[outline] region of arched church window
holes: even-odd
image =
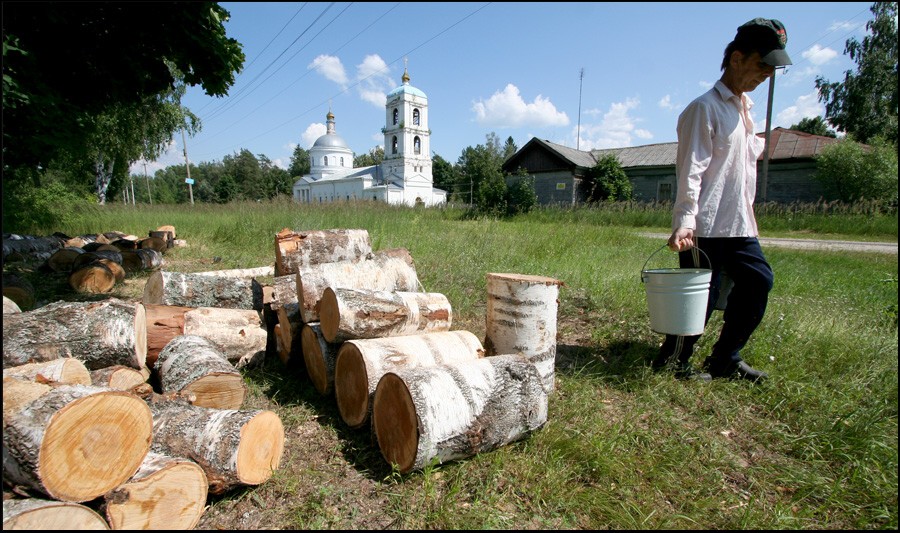
[[[394,109],[393,112],[393,125],[397,125],[399,121],[399,113],[398,109]]]
[[[414,139],[414,153],[416,154],[420,154],[421,152],[421,143],[420,139],[417,135]]]
[[[344,165],[344,159],[342,156],[340,159],[340,166],[343,167]]]
[[[394,136],[392,140],[392,154],[396,154],[398,150],[398,140],[396,136]]]
[[[324,166],[328,166],[328,159],[326,155],[323,159],[323,162]]]
[[[420,124],[420,113],[418,109],[414,109],[413,114],[413,124],[417,126]]]

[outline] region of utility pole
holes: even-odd
[[[581,111],[582,91],[584,71],[584,68],[581,68],[580,73],[579,103],[578,112],[578,123],[577,130],[576,149],[580,149],[580,121]]]
[[[193,180],[190,177],[190,167],[187,150],[185,137],[184,128],[182,128],[182,133],[184,149],[184,154],[186,163],[187,175],[186,183],[189,185],[190,199],[192,206],[194,203],[192,189]]]
[[[146,162],[145,160],[143,163],[145,174],[145,178],[148,190],[148,196],[150,205],[152,205],[152,195],[150,187],[149,178],[147,173]]]
[[[768,170],[771,124],[775,79],[775,75],[778,69],[776,68],[769,80],[768,101],[766,115],[765,144],[763,159],[762,175],[759,181],[758,192],[762,202],[767,202],[767,186]]]
[[[134,180],[132,176],[131,178],[131,190],[132,206],[136,205],[135,195],[134,190]]]

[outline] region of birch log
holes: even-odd
[[[82,502],[94,499],[123,483],[135,473],[149,450],[153,423],[150,410],[142,399],[127,392],[82,385],[64,385],[54,388],[30,403],[27,408],[8,418],[3,433],[3,480],[35,489],[57,500]]]
[[[76,358],[67,357],[48,361],[26,364],[3,369],[3,377],[16,377],[42,383],[57,383],[91,385],[91,376],[83,362]]]
[[[2,277],[2,294],[16,303],[21,310],[25,311],[33,309],[35,304],[34,288],[28,280],[12,273],[3,272]]]
[[[267,333],[260,312],[254,310],[207,307],[187,310],[184,315],[184,335],[196,335],[204,337],[212,343],[236,369],[257,366],[264,360],[267,340]]]
[[[95,386],[128,391],[141,384],[146,382],[150,375],[149,369],[138,370],[121,365],[114,366],[90,371],[90,376],[91,384]]]
[[[274,275],[274,266],[261,266],[263,267],[258,267],[243,269],[230,269],[211,271],[200,272],[192,273],[195,275],[201,275],[223,277],[248,278],[270,276]]]
[[[363,258],[372,252],[368,231],[364,229],[343,229],[296,231],[285,228],[275,235],[275,276],[295,275],[300,268],[322,263],[328,263],[340,261],[353,261]]]
[[[146,323],[144,307],[141,303],[131,303],[114,298],[93,302],[55,302],[31,311],[3,316],[3,368],[33,362],[47,361],[67,357],[76,357],[84,363],[89,371],[119,364],[139,369],[145,365],[147,352]]]
[[[97,294],[101,294],[110,292],[116,284],[116,276],[111,269],[99,261],[97,261],[84,265],[72,271],[68,277],[68,282],[72,289],[80,293]]]
[[[153,414],[153,445],[151,451],[175,457],[185,457],[194,461],[202,467],[207,477],[210,494],[218,495],[233,487],[241,485],[257,485],[265,482],[280,465],[284,444],[284,429],[278,414],[267,410],[236,410],[207,408],[178,401],[161,401],[148,403]]]
[[[160,352],[168,342],[177,336],[184,334],[184,313],[194,308],[182,306],[173,306],[154,304],[144,304],[146,315],[146,326],[147,348],[146,364],[149,368],[153,368]]]
[[[281,341],[286,352],[286,357],[281,358],[285,364],[293,357],[301,356],[300,342],[300,333],[303,323],[299,308],[296,285],[296,275],[275,276],[273,285],[270,307],[280,325]]]
[[[9,376],[4,376],[3,381],[3,424],[4,428],[8,419],[25,409],[32,401],[45,394],[51,390],[51,386],[47,384],[26,379],[21,377]]]
[[[545,390],[549,393],[555,389],[555,368],[558,298],[560,281],[549,277],[519,274],[487,273],[487,284],[486,335],[484,345],[488,356],[499,354],[521,353],[535,364],[543,380]]]
[[[72,272],[74,262],[79,256],[84,254],[85,252],[81,247],[67,246],[55,251],[47,260],[47,265],[55,272]]]
[[[542,385],[542,379],[534,365],[520,354],[504,354],[479,359],[429,366],[404,367],[385,374],[379,382],[374,398],[372,415],[374,428],[381,454],[389,464],[397,465],[401,473],[424,468],[434,460],[440,463],[472,456],[523,438],[546,423],[548,412],[548,396]]]
[[[319,322],[314,322],[302,325],[300,338],[301,342],[303,360],[309,377],[317,391],[323,395],[329,395],[333,392],[335,372],[335,366],[337,355],[341,345],[337,343],[330,343],[325,340]]]
[[[110,530],[107,522],[97,513],[89,507],[76,503],[36,498],[3,500],[3,530],[56,530],[61,531],[84,530]]]
[[[12,300],[4,295],[3,298],[3,314],[16,313],[20,313],[21,310],[17,303]]]
[[[155,369],[159,377],[161,392],[166,393],[192,393],[196,395],[195,405],[221,409],[239,409],[243,403],[246,391],[242,376],[213,343],[205,338],[197,335],[183,335],[173,338],[160,353],[155,365]]]
[[[306,267],[301,267],[298,271],[296,284],[301,316],[302,320],[307,323],[320,321],[318,305],[326,287],[361,288],[380,291],[404,291],[413,292],[419,290],[419,280],[413,261],[407,249],[395,249],[376,252],[369,258],[356,261],[347,261],[319,264]]]
[[[334,368],[334,388],[339,412],[344,422],[353,428],[359,428],[368,422],[372,409],[372,402],[378,382],[385,373],[401,368],[432,365],[462,361],[472,361],[483,357],[484,351],[481,343],[473,333],[461,330],[375,339],[364,339],[348,340],[341,345]]]
[[[144,248],[142,249],[135,249],[129,250],[125,249],[121,249],[122,261],[122,265],[126,272],[158,271],[164,264],[164,260],[161,253],[150,248]]]
[[[148,279],[145,285],[142,299],[143,303],[193,307],[214,307],[239,309],[262,310],[262,287],[254,278],[236,278],[201,275],[162,271],[155,271]]]
[[[421,333],[449,331],[452,323],[452,308],[446,296],[436,293],[339,288],[326,287],[319,303],[319,315],[322,332],[327,342],[338,343],[352,339],[367,339],[417,334]]]
[[[71,269],[73,270],[99,259],[106,259],[118,264],[121,265],[122,261],[122,253],[117,249],[113,250],[101,248],[91,252],[86,252],[77,256],[73,261]],[[112,247],[109,245],[101,245],[107,247]]]
[[[103,507],[106,518],[113,530],[191,530],[198,524],[206,504],[209,486],[204,470],[192,460],[149,452],[137,472],[125,483],[105,494]]]
[[[56,236],[48,236],[46,237],[13,235],[9,238],[4,238],[2,245],[2,254],[3,262],[21,260],[30,256],[37,256],[44,254],[48,257],[58,249],[62,247],[67,239]]]

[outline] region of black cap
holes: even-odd
[[[759,53],[764,63],[774,66],[792,65],[792,62],[785,50],[787,39],[785,27],[781,22],[775,19],[756,18],[738,27],[734,43],[751,48]]]

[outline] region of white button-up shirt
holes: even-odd
[[[714,87],[690,103],[680,115],[677,124],[678,143],[676,165],[677,193],[673,213],[672,229],[693,228],[695,237],[754,237],[759,235],[753,209],[756,190],[757,160],[766,143],[755,134],[749,111],[754,103],[746,93],[739,97],[718,80]]]

